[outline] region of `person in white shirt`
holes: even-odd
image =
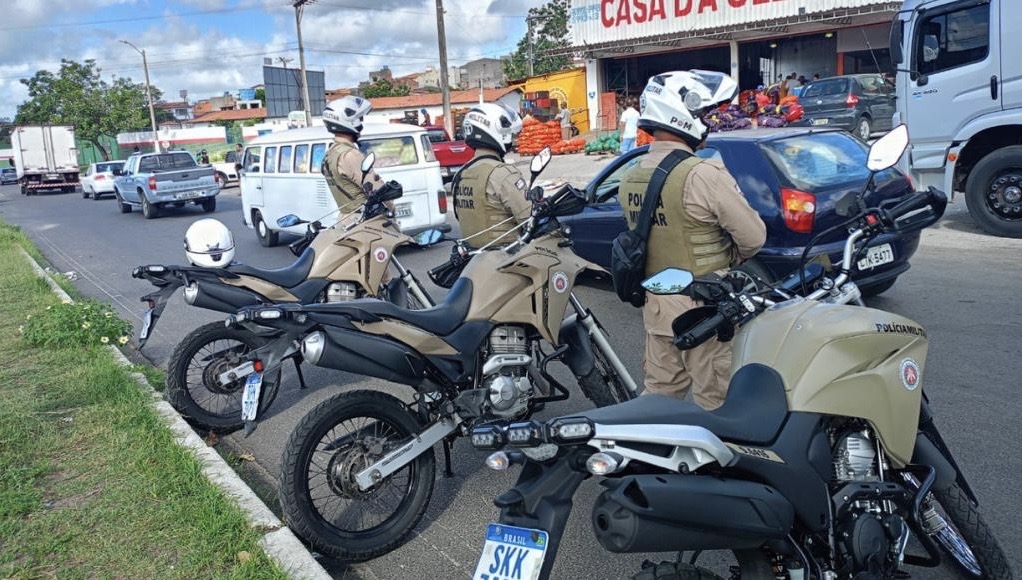
[[[629,98],[627,102],[627,107],[622,114],[619,122],[622,127],[620,147],[620,153],[625,154],[635,148],[636,144],[638,125],[640,114],[635,108],[635,98]]]

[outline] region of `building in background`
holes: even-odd
[[[420,89],[440,89],[440,71],[438,67],[429,67],[423,72],[418,74],[418,83]],[[468,88],[463,86],[461,76],[462,67],[448,66],[448,83],[451,88]]]
[[[418,122],[420,109],[426,109],[434,125],[443,125],[442,95],[437,93],[398,97],[383,97],[370,99],[373,109],[367,117],[367,122]],[[453,91],[449,94],[456,124],[458,120],[457,109],[467,109],[481,101],[499,103],[518,111],[521,106],[522,92],[513,88]]]
[[[194,117],[192,107],[187,101],[180,101],[176,102],[161,102],[154,105],[154,109],[168,111],[173,117],[175,121],[180,122],[188,121]]]
[[[571,112],[571,120],[583,135],[590,130],[586,89],[586,68],[580,67],[509,82],[508,87],[518,89],[525,94],[521,114],[531,114],[541,120],[548,120],[560,110],[560,104],[565,103]]]
[[[268,112],[266,108],[250,108],[246,109],[240,109],[220,111],[214,111],[197,116],[183,125],[196,128],[217,126],[217,122],[260,122],[265,120],[268,116]]]
[[[698,68],[726,72],[734,76],[743,90],[774,83],[792,73],[811,79],[814,74],[825,76],[890,70],[888,35],[891,21],[902,3],[889,0],[795,0],[706,2],[687,0],[650,4],[649,10],[637,11],[629,0],[570,0],[571,47],[552,52],[585,58],[588,107],[591,126],[597,129],[609,129],[602,125],[615,122],[617,111],[602,111],[600,104],[609,102],[605,95],[639,95],[649,77],[662,71]]]
[[[461,66],[458,75],[461,87],[465,89],[490,89],[502,87],[506,84],[503,69],[503,63],[500,59],[484,58],[471,61]]]

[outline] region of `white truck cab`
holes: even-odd
[[[911,145],[902,162],[910,173],[918,189],[935,186],[949,194],[964,193],[969,212],[984,230],[998,235],[1022,238],[1022,0],[906,0],[893,25],[891,37],[891,57],[897,68],[897,110],[893,124],[906,123],[910,130]]]

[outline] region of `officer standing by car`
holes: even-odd
[[[371,103],[362,97],[346,96],[328,104],[322,115],[325,128],[334,135],[334,142],[324,158],[321,170],[341,213],[353,211],[366,202],[364,183],[371,183],[374,191],[385,183],[372,169],[363,177],[361,166],[365,156],[359,148],[357,143],[363,128],[364,118],[372,109]]]
[[[460,226],[462,238],[472,238],[467,241],[470,246],[477,248],[500,238],[502,246],[516,239],[510,235],[500,237],[530,216],[532,205],[526,197],[527,181],[515,166],[504,162],[504,156],[510,149],[514,135],[521,131],[522,121],[518,113],[491,102],[476,105],[466,114],[463,123],[466,143],[475,150],[474,157],[453,177],[451,189],[454,201],[455,214]]]
[[[765,242],[766,230],[764,222],[743,196],[737,183],[720,161],[696,158],[693,153],[704,144],[709,131],[700,118],[709,110],[731,100],[737,95],[738,86],[729,76],[718,72],[693,70],[663,73],[650,79],[641,97],[641,112],[638,127],[653,134],[654,140],[647,155],[622,178],[619,190],[629,227],[634,230],[647,188],[659,164],[673,151],[680,150],[690,155],[669,172],[661,190],[660,205],[654,211],[647,247],[646,276],[652,275],[669,266],[689,270],[698,278],[715,272],[720,274],[754,255]],[[730,344],[713,339],[694,349],[682,351],[674,346],[671,324],[675,318],[702,303],[683,295],[655,295],[648,292],[643,314],[647,337],[645,356],[645,393],[658,393],[684,398],[691,388],[696,403],[708,410],[719,406],[726,396],[730,374],[731,353]]]

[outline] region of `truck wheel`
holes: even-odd
[[[142,194],[140,193],[141,200],[142,206],[142,212],[145,219],[153,219],[158,217],[159,211],[157,207],[149,202],[147,198]]]
[[[277,245],[279,240],[279,234],[269,228],[263,219],[259,211],[255,211],[253,214],[254,227],[256,231],[260,244],[264,247],[273,247]]]
[[[132,210],[132,206],[124,202],[119,191],[115,189],[114,196],[115,194],[115,199],[118,205],[119,211],[123,214],[130,213]]]
[[[208,198],[201,201],[201,205],[203,212],[210,213],[216,210],[216,198]]]
[[[987,155],[977,163],[970,174],[966,188],[966,201],[969,212],[981,228],[992,234],[1007,237],[1022,238],[1022,146],[1017,145],[1002,148]]]

